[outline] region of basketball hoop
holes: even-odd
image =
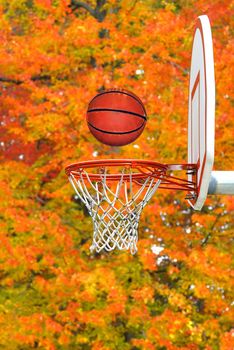
[[[141,160],[97,160],[93,161],[80,162],[66,167],[66,173],[78,197],[85,205],[93,221],[93,226],[94,232],[92,245],[90,246],[91,251],[99,252],[103,250],[110,251],[116,248],[123,250],[130,250],[133,255],[137,252],[138,230],[138,226],[141,213],[143,209],[160,186],[161,188],[186,190],[186,191],[196,193],[196,182],[186,180],[175,177],[170,174],[170,170],[186,170],[194,173],[196,170],[193,164],[177,165],[167,165],[149,161]]]
[[[91,249],[98,252],[105,250],[110,251],[116,248],[121,249],[129,249],[133,254],[137,251],[138,225],[142,210],[158,189],[182,190],[187,192],[185,197],[193,209],[201,211],[208,194],[234,194],[234,171],[212,171],[214,159],[215,103],[215,89],[214,66],[212,36],[209,19],[205,14],[198,17],[194,32],[190,76],[188,126],[188,164],[164,164],[142,160],[96,160],[76,163],[66,167],[66,173],[80,200],[85,204],[93,221],[94,230],[93,241]],[[143,103],[134,93],[121,89],[111,89],[98,94],[90,101],[87,113],[87,121],[91,132],[98,140],[105,144],[118,146],[128,144],[140,135],[145,125],[146,119],[146,113]],[[176,178],[174,171],[184,171],[186,176]],[[131,124],[118,122],[124,120],[131,120]],[[116,112],[120,117],[116,118]],[[125,119],[126,115],[130,119]]]

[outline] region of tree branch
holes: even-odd
[[[0,82],[4,82],[9,83],[18,84],[16,85],[22,84],[22,81],[14,79],[12,79],[8,78],[0,77]]]
[[[206,245],[208,241],[211,236],[211,234],[214,228],[218,222],[222,215],[222,213],[219,213],[216,217],[216,218],[209,232],[206,236],[202,241],[201,243],[201,247],[205,246]]]
[[[51,82],[51,76],[47,74],[37,75],[31,77],[30,80],[33,81],[47,81]],[[0,82],[11,83],[18,85],[23,84],[24,82],[24,80],[13,79],[4,77],[0,77]],[[58,80],[64,80],[67,78],[57,77],[55,78]]]
[[[91,6],[86,3],[81,1],[71,0],[71,5],[69,6],[71,6],[73,10],[75,10],[79,8],[83,8],[88,11],[91,15],[95,17],[95,11]]]
[[[107,10],[103,9],[103,7],[106,3],[106,0],[97,0],[95,9],[93,8],[88,4],[82,1],[72,0],[71,1],[70,8],[71,6],[72,10],[75,10],[79,8],[83,8],[86,10],[95,18],[100,22],[103,22],[107,14]]]
[[[189,74],[189,70],[188,69],[184,69],[183,67],[176,63],[168,60],[169,61],[165,61],[174,67],[180,70],[185,74],[188,75]]]
[[[135,0],[133,4],[127,11],[128,14],[132,12],[135,8],[136,4],[137,4],[138,0]]]

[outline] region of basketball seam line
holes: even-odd
[[[95,112],[108,111],[120,113],[128,114],[132,115],[137,116],[145,120],[146,122],[147,118],[146,117],[141,115],[137,113],[132,112],[123,110],[110,109],[106,108],[94,108],[96,109],[91,109],[87,111],[87,113],[91,112]]]
[[[110,134],[121,135],[125,134],[129,134],[137,131],[141,129],[144,123],[141,123],[143,124],[139,127],[137,129],[125,132],[116,132],[106,131],[93,126],[92,124],[88,122],[88,125],[95,129],[96,130],[103,133]]]
[[[115,93],[115,92],[124,94],[130,97],[131,97],[139,103],[140,103],[146,115],[146,111],[144,106],[143,103],[138,96],[136,96],[132,95],[129,91],[129,93],[125,91],[117,90],[113,90],[107,91],[109,90],[103,90],[105,91],[101,92],[94,97],[93,98],[89,103],[89,106],[93,101],[94,100],[101,95],[109,93]]]

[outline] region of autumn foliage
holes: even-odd
[[[199,1],[181,1],[88,0],[83,2],[75,0],[0,0],[0,131],[1,135],[0,202],[0,276],[1,280],[0,303],[0,349],[14,350],[230,350],[234,348],[232,328],[234,316],[233,309],[233,276],[231,250],[234,225],[234,200],[232,196],[209,197],[202,212],[194,212],[184,199],[185,193],[169,191],[159,191],[144,210],[139,229],[138,252],[134,257],[127,252],[115,252],[92,255],[89,250],[92,234],[92,224],[85,208],[76,198],[64,172],[65,166],[76,161],[101,158],[142,158],[165,162],[187,162],[187,113],[190,58],[194,23],[198,15],[208,14],[212,25],[214,48],[217,102],[216,109],[216,135],[215,168],[221,170],[233,170],[234,147],[233,84],[234,54],[233,21],[234,4],[232,0]],[[90,99],[101,89],[121,87],[132,91],[143,100],[149,117],[145,131],[135,143],[121,148],[103,146],[89,133],[85,120],[86,107]]]

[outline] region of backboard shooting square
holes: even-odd
[[[200,137],[201,139],[200,130],[201,119],[200,100],[201,99],[200,92],[200,72],[198,72],[198,73],[191,96],[191,116],[192,114],[191,122],[190,131],[192,143],[191,144],[191,162],[197,164],[199,169],[200,161]]]

